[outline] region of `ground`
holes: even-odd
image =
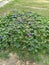
[[[42,63],[38,64],[40,63],[36,63],[32,61],[24,61],[20,60],[16,54],[14,54],[10,53],[10,57],[7,59],[1,60],[0,58],[0,65],[42,65]]]

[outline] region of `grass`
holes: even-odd
[[[9,52],[5,51],[1,51],[3,52],[0,52],[0,59],[5,59],[9,58]]]
[[[7,15],[5,14],[13,10],[16,10],[20,12],[25,11],[30,11],[35,12],[43,16],[49,17],[49,9],[43,10],[45,9],[37,9],[29,8],[31,7],[35,7],[40,8],[40,7],[44,8],[48,8],[49,4],[49,3],[42,3],[34,2],[34,0],[24,1],[26,0],[20,0],[22,1],[16,0],[18,1],[15,0],[11,2],[3,7],[0,8],[0,15],[4,15],[2,14]],[[31,6],[26,8],[27,7],[22,7],[25,6]],[[20,5],[17,5],[18,4]],[[13,5],[13,6],[12,7],[12,5]]]
[[[23,0],[22,0],[17,3],[20,3],[24,5],[32,6],[41,7],[48,7],[49,5],[49,3],[44,2],[46,3],[42,2],[40,2],[32,0],[27,1]]]

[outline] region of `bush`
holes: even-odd
[[[31,58],[35,55],[37,55],[39,53],[49,53],[49,22],[46,18],[34,13],[30,12],[26,12],[20,13],[17,12],[15,13],[8,14],[8,15],[1,18],[0,19],[0,51],[5,50],[10,50],[11,49],[13,51],[17,52],[17,55],[18,53],[20,57],[23,58],[29,58],[27,57]]]

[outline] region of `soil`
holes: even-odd
[[[32,61],[24,61],[20,60],[16,54],[14,54],[10,53],[10,57],[7,59],[3,59],[1,60],[0,58],[0,65],[43,65],[41,64],[37,64]]]

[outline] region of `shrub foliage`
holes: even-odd
[[[34,13],[30,12],[25,12],[21,13],[15,12],[17,13],[12,13],[5,16],[1,18],[0,19],[0,51],[5,50],[10,50],[11,49],[15,51],[20,55],[24,57],[26,56],[26,57],[30,55],[30,56],[40,53],[49,53],[49,22],[46,18]]]

